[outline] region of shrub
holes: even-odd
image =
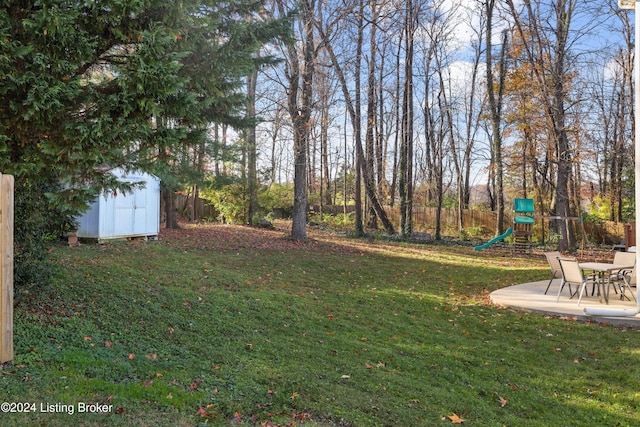
[[[277,184],[273,183],[268,187],[262,187],[262,188],[258,195],[259,204],[267,213],[272,212],[276,209],[283,209],[286,211],[292,211],[293,207],[293,199],[294,191],[293,184]]]
[[[14,206],[15,211],[14,222],[14,288],[22,290],[29,290],[48,285],[52,277],[53,267],[48,260],[48,251],[52,242],[74,228],[73,215],[79,213],[51,195],[61,192],[61,186],[51,179],[36,182],[26,179],[16,179],[15,187]]]
[[[216,210],[220,213],[218,220],[227,223],[242,223],[246,222],[247,205],[248,199],[244,183],[239,180],[232,177],[217,177],[209,182],[207,187],[202,191],[200,196],[214,206]]]

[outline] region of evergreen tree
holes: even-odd
[[[30,251],[28,241],[41,242],[67,223],[104,189],[127,189],[107,172],[110,168],[143,169],[162,175],[168,172],[167,166],[184,141],[201,141],[193,135],[203,135],[211,122],[243,126],[245,99],[242,89],[243,78],[257,66],[254,54],[263,44],[287,31],[287,26],[278,21],[261,19],[261,1],[235,0],[222,2],[211,0],[115,0],[82,2],[59,0],[6,0],[0,8],[0,153],[0,171],[16,177],[16,228],[30,227],[30,239],[16,240],[16,259],[20,261],[21,251]],[[25,220],[36,214],[43,219],[36,225]],[[22,278],[19,262],[16,266],[16,278]]]

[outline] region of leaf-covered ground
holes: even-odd
[[[126,241],[72,248],[56,247],[50,255],[59,268],[52,287],[29,294],[16,290],[15,360],[0,370],[0,401],[35,404],[29,413],[0,413],[1,425],[118,425],[122,426],[211,425],[433,426],[460,423],[473,426],[640,425],[640,352],[638,330],[583,323],[500,309],[487,304],[488,293],[499,287],[548,277],[548,267],[540,256],[512,258],[505,253],[473,253],[473,248],[351,239],[311,229],[307,243],[287,239],[286,224],[277,230],[220,225],[185,226],[182,230],[164,230],[158,242]],[[104,407],[107,412],[77,413],[80,409]]]

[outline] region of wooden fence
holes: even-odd
[[[218,218],[219,214],[214,207],[202,199],[198,199],[194,207],[193,197],[189,197],[184,194],[178,193],[174,195],[173,201],[174,207],[179,214],[192,220],[194,216],[198,219],[211,219],[215,220]],[[161,203],[165,203],[163,199]],[[163,208],[160,212],[164,212]]]
[[[14,180],[13,176],[0,174],[0,363],[4,363],[13,359],[13,236],[14,204],[13,206],[14,184]]]
[[[601,223],[584,222],[584,228],[588,239],[591,243],[600,244],[612,244],[619,243],[624,235],[624,223],[605,221]],[[493,211],[463,210],[463,223],[465,229],[476,228],[478,233],[492,234],[495,230],[498,215]],[[413,207],[413,218],[414,228],[418,231],[427,231],[431,232],[435,229],[436,221],[436,208],[426,207]],[[458,230],[459,218],[458,209],[441,209],[441,227],[443,235],[456,235]],[[540,241],[548,241],[552,227],[551,220],[537,217],[535,222],[534,233]],[[395,205],[393,208],[387,207],[386,210],[394,224],[399,224],[399,208]],[[582,237],[581,223],[572,220],[569,224],[573,226],[578,239]],[[505,229],[513,223],[513,216],[511,212],[505,212]]]
[[[490,234],[495,230],[497,219],[497,214],[491,211],[471,210],[463,210],[463,223],[465,229],[475,228],[477,234]],[[437,221],[437,208],[433,207],[425,207],[413,206],[413,226],[416,231],[421,231],[434,232]],[[458,235],[459,214],[457,209],[442,208],[440,214],[441,233],[444,235]],[[395,224],[399,224],[399,206],[391,207],[387,206],[386,209],[391,221]],[[505,221],[506,227],[512,222],[512,218],[510,214],[505,212]]]

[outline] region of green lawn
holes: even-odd
[[[359,241],[316,232],[306,244],[287,240],[283,231],[268,231],[232,226],[201,226],[168,233],[158,242],[118,242],[74,248],[56,247],[50,255],[59,267],[52,286],[36,294],[16,293],[15,327],[15,360],[0,370],[0,401],[29,403],[30,413],[0,413],[0,425],[93,426],[305,425],[310,426],[448,426],[461,420],[468,426],[640,426],[640,337],[636,329],[591,324],[511,311],[488,305],[488,292],[503,286],[548,278],[548,268],[542,257],[515,258],[460,247]],[[107,409],[106,413],[77,413],[83,409]]]

